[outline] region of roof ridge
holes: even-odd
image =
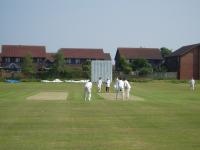
[[[158,48],[152,48],[140,47],[119,47],[116,49],[160,49]]]
[[[196,44],[186,45],[181,47],[173,52],[170,56],[167,57],[169,57],[172,56],[170,57],[176,56],[183,55],[192,49],[198,46],[200,46],[200,43],[198,43]]]
[[[18,47],[47,47],[44,45],[2,45],[2,47],[5,46]]]
[[[103,48],[61,48],[59,50],[63,49],[66,50],[64,49],[69,50],[103,50]]]

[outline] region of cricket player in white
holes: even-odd
[[[119,80],[117,76],[114,86],[114,88],[117,92],[119,84]]]
[[[111,82],[110,79],[107,79],[106,84],[106,92],[109,93],[110,91],[110,86]]]
[[[101,92],[101,87],[103,82],[101,77],[100,77],[97,83],[98,91],[99,92]]]
[[[129,99],[129,95],[131,87],[131,86],[127,80],[125,78],[124,82],[124,86],[125,98],[128,99]]]
[[[123,101],[124,99],[124,81],[121,80],[123,79],[119,78],[119,80],[115,82],[119,85],[115,85],[116,87],[116,101],[118,98],[119,93],[121,93]]]
[[[92,87],[92,83],[89,79],[88,83],[87,81],[84,87],[84,89],[85,101],[89,100],[90,102],[91,98],[91,93]]]
[[[193,91],[195,88],[195,80],[192,78],[190,81],[190,87]]]

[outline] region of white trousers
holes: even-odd
[[[129,96],[130,90],[131,89],[126,89],[124,90],[125,94],[125,98],[128,99],[129,99],[130,95]]]
[[[190,86],[193,91],[195,89],[195,85],[193,84],[190,85]]]
[[[101,85],[98,85],[98,92],[101,92]]]
[[[89,100],[90,102],[91,98],[91,89],[85,88],[84,93],[85,101]]]

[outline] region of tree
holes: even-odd
[[[88,61],[83,62],[82,67],[83,72],[84,76],[84,77],[89,78],[91,78],[91,61],[87,60]]]
[[[54,63],[52,68],[53,74],[57,76],[58,78],[60,75],[60,74],[65,72],[65,61],[64,56],[62,52],[58,52],[54,57]]]
[[[151,64],[150,65],[146,59],[135,59],[132,63],[132,68],[134,71],[138,71],[140,69],[145,67],[146,68],[151,68],[152,67]]]
[[[82,70],[85,71],[91,71],[91,61],[90,61],[86,60],[88,61],[83,62],[82,66]]]
[[[33,60],[31,54],[29,54],[25,56],[23,60],[22,67],[22,71],[26,76],[31,77],[34,73],[35,75],[36,69],[36,68],[34,64],[33,65]]]
[[[166,57],[169,56],[172,52],[173,51],[165,47],[161,47],[163,48],[160,48],[161,54],[164,59]]]
[[[140,76],[141,75],[145,75],[149,73],[152,73],[153,71],[152,65],[149,63],[148,62],[146,59],[135,59],[132,63],[132,68],[133,70],[138,72]]]
[[[129,64],[124,57],[120,57],[119,64],[119,68],[123,73],[128,74],[132,71],[132,69]]]
[[[142,75],[140,76],[145,75],[146,75],[153,72],[153,69],[149,67],[144,67],[140,69],[139,70],[139,75]]]

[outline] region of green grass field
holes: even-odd
[[[55,83],[22,83],[16,84],[0,83],[0,150],[200,150],[200,85],[197,85],[196,91],[190,91],[188,84],[183,83],[177,84],[164,81],[153,81],[146,83],[134,83],[131,93],[135,95],[144,98],[144,101],[113,101],[105,100],[96,93],[96,86],[94,85],[91,103],[83,101],[83,84]],[[68,92],[68,100],[53,100],[49,101],[39,100],[27,100],[27,97],[31,96],[41,91],[46,92]]]

